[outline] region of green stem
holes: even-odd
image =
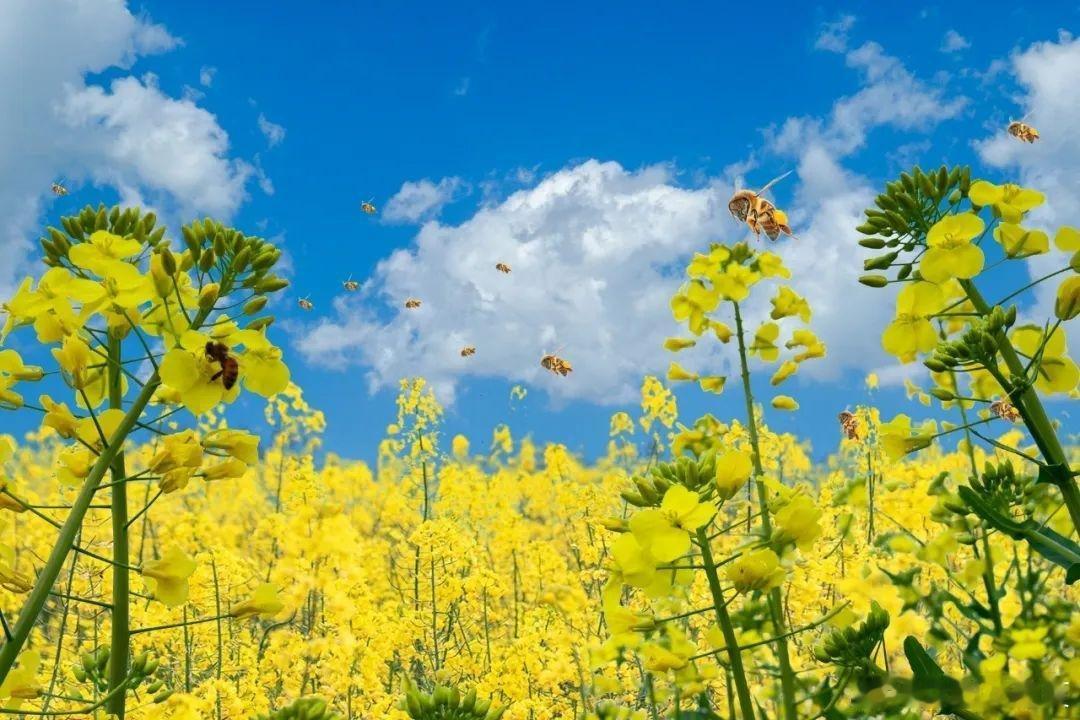
[[[1080,531],[1080,492],[1068,460],[1039,396],[1030,384],[1025,383],[1019,387],[1014,401],[1043,456],[1051,466],[1057,466],[1060,470],[1054,481],[1061,491],[1075,529]],[[993,337],[1007,369],[1015,377],[1025,377],[1024,366],[1004,331],[999,330]],[[992,310],[971,280],[959,280],[976,310],[985,315]]]
[[[113,486],[111,490],[113,549],[111,631],[111,642],[108,687],[111,697],[105,709],[119,720],[124,720],[127,692],[113,692],[123,687],[127,680],[130,654],[129,559],[128,510],[125,460],[123,449],[118,449],[111,466]],[[109,367],[108,372],[110,408],[121,408],[123,396],[121,382],[121,341],[110,337],[108,348]]]
[[[740,308],[738,302],[733,302],[736,326],[741,375],[755,478],[760,509],[762,536],[767,541],[771,537],[772,529],[762,462],[754,401],[751,385],[744,330]],[[786,625],[783,614],[783,601],[780,588],[773,588],[768,595],[770,612],[777,637],[775,649],[779,666],[785,720],[798,720],[796,697],[795,677],[791,664],[786,635]]]
[[[698,543],[701,549],[707,577],[719,626],[723,635],[728,654],[730,671],[735,687],[744,720],[755,720],[753,703],[742,662],[741,651],[728,612],[706,532],[702,527],[697,532]]]

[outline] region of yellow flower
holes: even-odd
[[[74,334],[64,337],[61,347],[52,350],[52,354],[61,368],[70,379],[73,386],[77,388],[83,387],[85,382],[84,376],[91,361],[92,355],[90,348],[82,339]]]
[[[785,267],[782,260],[778,255],[766,251],[757,255],[757,264],[758,270],[763,277],[777,277],[790,278],[792,273]]]
[[[981,218],[971,213],[963,213],[944,217],[929,229],[926,240],[928,248],[920,263],[919,270],[924,280],[934,283],[941,283],[951,278],[971,279],[983,269],[984,257],[982,250],[971,241],[983,232],[985,225]]]
[[[790,287],[782,286],[778,289],[777,295],[770,300],[773,307],[770,316],[774,321],[786,317],[797,316],[804,322],[809,322],[811,318],[811,308],[805,299],[797,294]]]
[[[1007,256],[1011,258],[1022,258],[1049,252],[1049,238],[1045,232],[1038,230],[1028,230],[1017,224],[1009,223],[1003,223],[994,229],[994,239],[1001,244]]]
[[[1026,325],[1015,328],[1010,335],[1014,348],[1028,359],[1033,358],[1042,345],[1042,356],[1035,382],[1036,388],[1048,393],[1069,393],[1075,390],[1080,379],[1080,371],[1075,363],[1067,354],[1068,346],[1065,331],[1062,327],[1057,327],[1043,345],[1045,336],[1042,328],[1032,325]]]
[[[712,290],[708,290],[702,282],[695,280],[683,286],[670,302],[674,318],[678,322],[686,321],[690,331],[695,335],[699,335],[707,328],[706,314],[716,309],[719,303],[719,292]]]
[[[100,275],[111,269],[115,268],[121,261],[138,255],[142,249],[142,245],[135,239],[126,239],[103,230],[99,230],[93,233],[87,241],[73,245],[69,250],[68,257],[75,266],[92,271]]]
[[[766,362],[773,362],[779,357],[779,349],[775,343],[779,335],[779,327],[776,323],[768,322],[761,325],[757,330],[749,349],[750,355],[756,355]]]
[[[771,402],[772,407],[779,410],[793,411],[798,409],[799,407],[798,403],[792,397],[785,395],[778,395],[773,398]]]
[[[906,286],[898,295],[895,318],[885,330],[882,337],[883,348],[905,363],[913,361],[918,353],[931,351],[937,345],[938,337],[928,317],[942,310],[944,300],[941,289],[936,285],[925,282],[916,282]]]
[[[0,702],[5,702],[4,707],[9,710],[15,710],[21,707],[24,700],[34,699],[38,697],[40,692],[37,676],[41,662],[41,654],[36,650],[25,650],[19,656],[16,664],[9,672],[0,687]]]
[[[973,183],[969,190],[969,198],[974,205],[981,207],[992,206],[994,213],[1008,223],[1018,223],[1026,212],[1040,205],[1045,201],[1045,197],[1042,193],[1013,184],[1006,184],[999,186],[981,180]]]
[[[895,461],[910,453],[926,448],[930,445],[936,432],[936,425],[931,421],[927,421],[917,432],[913,430],[910,417],[905,414],[899,414],[889,422],[881,424],[878,431],[883,450],[890,459]]]
[[[799,367],[798,363],[793,360],[788,360],[781,364],[773,375],[770,380],[771,385],[776,386],[780,384],[788,378],[796,373]]]
[[[667,375],[667,379],[672,382],[696,381],[699,376],[695,373],[690,372],[677,363],[673,361],[669,365]]]
[[[644,588],[652,583],[656,575],[656,560],[644,545],[640,543],[633,533],[622,533],[611,546],[611,554],[614,570],[625,583],[635,587]]]
[[[1009,649],[1008,653],[1010,657],[1020,660],[1039,660],[1048,652],[1048,648],[1043,641],[1049,631],[1046,627],[1028,630],[1012,629],[1009,634],[1013,644]]]
[[[282,351],[267,340],[265,331],[241,330],[233,336],[235,343],[244,347],[244,352],[241,357],[241,379],[247,389],[264,397],[270,397],[284,390],[289,385],[290,373],[282,358]]]
[[[696,345],[696,340],[687,338],[681,338],[673,337],[665,339],[664,346],[665,349],[672,352],[677,352]]]
[[[715,321],[710,321],[709,325],[720,342],[725,343],[729,342],[734,333],[727,324]]]
[[[799,494],[776,513],[775,519],[778,538],[793,541],[799,549],[805,552],[810,549],[814,540],[821,534],[822,529],[818,522],[822,515],[822,510],[818,508],[810,497]]]
[[[249,466],[242,461],[235,458],[231,458],[224,462],[205,468],[202,473],[204,478],[209,481],[242,477],[246,472]]]
[[[714,285],[721,297],[736,302],[746,299],[749,295],[750,288],[761,279],[761,275],[747,267],[737,263],[729,263],[722,272],[711,277]]]
[[[720,500],[724,501],[734,496],[748,481],[753,471],[752,457],[747,453],[742,451],[732,451],[717,457],[715,462],[716,470],[716,484]]]
[[[255,465],[258,461],[258,453],[259,437],[245,431],[230,429],[220,429],[209,432],[203,439],[202,447],[209,450],[214,449],[223,450],[229,455],[249,465]]]
[[[33,586],[33,580],[19,572],[15,568],[16,555],[13,548],[7,545],[0,544],[0,586],[10,592],[20,594],[29,592]]]
[[[669,562],[683,555],[689,550],[691,544],[690,533],[708,523],[717,510],[709,502],[701,502],[697,493],[679,485],[674,485],[665,493],[659,509],[647,508],[638,512],[630,518],[629,525],[631,531],[641,545],[659,562]]]
[[[189,331],[181,337],[180,345],[168,351],[160,362],[159,370],[162,383],[180,394],[181,401],[186,408],[196,415],[203,414],[222,401],[231,402],[239,394],[239,382],[226,392],[220,377],[214,379],[215,375],[220,372],[220,366],[207,357],[205,349],[210,337],[200,333]]]
[[[1055,236],[1054,243],[1059,250],[1067,252],[1074,252],[1080,250],[1080,230],[1069,226],[1062,226],[1057,232]]]
[[[61,451],[58,458],[60,466],[57,473],[57,478],[60,483],[68,487],[80,487],[83,481],[89,474],[96,457],[91,451],[81,446],[71,446]]]
[[[162,440],[162,447],[151,459],[148,466],[153,473],[164,473],[183,467],[196,469],[202,464],[203,456],[203,447],[192,430],[186,430],[181,432],[165,436]]]
[[[1062,321],[1068,321],[1080,314],[1080,275],[1073,275],[1062,282],[1057,291],[1055,303],[1055,316]]]
[[[229,613],[233,617],[240,619],[254,617],[271,618],[279,613],[285,607],[279,598],[276,587],[269,583],[263,583],[258,586],[251,598],[233,605]]]
[[[90,417],[83,418],[78,421],[76,432],[77,437],[85,443],[97,449],[102,449],[106,441],[112,437],[125,417],[124,411],[117,408],[111,408],[97,413],[96,418]]]
[[[772,549],[760,549],[743,554],[727,566],[725,573],[728,580],[732,582],[736,590],[741,593],[757,590],[766,590],[782,585],[786,573],[779,563],[779,558]]]
[[[38,400],[45,412],[42,423],[42,427],[50,427],[61,437],[67,439],[75,438],[78,420],[70,410],[66,404],[53,401],[49,395],[41,395]]]
[[[141,569],[142,575],[149,579],[154,597],[170,608],[182,605],[188,600],[188,579],[196,570],[196,563],[177,547],[173,547],[160,559],[145,563]]]
[[[722,393],[726,382],[726,376],[704,376],[699,379],[699,385],[703,391],[710,392],[718,394]]]
[[[826,347],[817,337],[812,331],[805,329],[798,329],[793,332],[791,340],[785,344],[785,348],[792,349],[799,347],[805,348],[802,352],[798,353],[792,358],[794,362],[800,363],[810,359],[825,357],[826,351]]]
[[[467,458],[469,453],[469,441],[467,437],[461,434],[454,435],[452,442],[452,452],[455,458],[461,460]]]

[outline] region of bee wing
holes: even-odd
[[[792,171],[788,171],[775,178],[768,183],[757,192],[758,195],[762,195],[772,186],[792,173]]]

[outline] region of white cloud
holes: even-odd
[[[453,90],[453,94],[460,97],[467,95],[470,89],[471,81],[471,77],[466,76],[459,79]]]
[[[383,218],[390,222],[416,223],[436,217],[444,206],[450,202],[461,192],[467,189],[465,183],[458,177],[442,178],[438,183],[426,179],[405,182],[397,193],[387,202],[383,212]]]
[[[200,84],[204,87],[211,87],[218,68],[210,66],[204,66],[200,68],[199,79]]]
[[[847,48],[849,32],[855,23],[856,19],[853,15],[842,15],[835,21],[824,24],[815,44],[815,48],[835,52],[844,52]]]
[[[259,113],[257,120],[258,128],[267,140],[269,147],[273,147],[279,144],[284,140],[286,133],[285,128],[281,125],[268,120],[263,113]]]
[[[541,384],[557,396],[582,398],[605,403],[631,399],[643,373],[660,371],[668,362],[660,348],[663,338],[678,331],[668,309],[669,298],[681,283],[681,270],[671,265],[674,259],[706,246],[734,227],[726,208],[727,188],[682,189],[674,185],[672,169],[661,164],[630,172],[616,163],[591,160],[550,175],[531,188],[518,191],[499,204],[481,209],[458,227],[429,222],[420,231],[414,248],[397,251],[380,264],[363,297],[341,297],[336,303],[337,316],[310,328],[298,345],[311,361],[342,368],[351,365],[367,366],[372,387],[383,387],[410,373],[428,376],[447,400],[460,376],[495,376]],[[570,378],[554,378],[538,365],[542,352],[559,350],[575,367]],[[413,312],[400,307],[409,295],[422,299],[424,305]],[[463,360],[458,352],[465,343],[477,346],[476,356]],[[391,310],[377,315],[371,308],[372,299],[385,300]],[[494,269],[495,262],[509,263],[513,273],[505,276]]]
[[[1001,130],[977,143],[976,148],[983,162],[1004,172],[1004,178],[1046,193],[1047,203],[1032,213],[1033,224],[1051,228],[1051,236],[1059,225],[1080,225],[1080,183],[1076,170],[1080,165],[1080,126],[1075,121],[1080,115],[1080,87],[1075,80],[1080,74],[1080,41],[1063,32],[1058,40],[1037,43],[1012,55],[1010,68],[1021,88],[1015,120],[1021,117],[1040,131],[1040,140],[1033,144],[1022,143],[1005,132],[1006,118],[1000,119]],[[1050,282],[1037,286],[1036,305],[1030,312],[1034,318],[1046,318],[1051,312],[1057,283]],[[1027,260],[1032,277],[1039,277],[1065,264],[1061,253],[1052,252]],[[1070,342],[1073,348],[1080,348],[1080,334],[1073,332]]]
[[[208,212],[228,217],[242,201],[250,166],[228,158],[228,138],[213,116],[190,100],[171,98],[157,87],[152,77],[121,76],[106,87],[86,84],[85,76],[112,68],[128,69],[140,56],[172,50],[181,43],[163,27],[131,13],[122,0],[59,0],[50,4],[31,0],[6,0],[0,25],[0,95],[17,99],[17,111],[0,113],[0,165],[5,179],[0,190],[0,215],[6,219],[0,234],[0,293],[7,295],[15,278],[22,273],[32,239],[40,232],[40,217],[50,196],[49,183],[62,177],[74,192],[85,182],[114,186],[125,200],[147,202],[170,219],[175,213]]]
[[[968,48],[972,45],[966,38],[959,34],[956,30],[950,29],[946,33],[943,39],[940,49],[942,53],[954,53]]]

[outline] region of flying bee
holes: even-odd
[[[413,298],[411,297],[406,299],[404,306],[407,309],[415,309],[420,307],[422,303],[419,299]]]
[[[511,267],[507,264],[500,262],[495,265],[495,268],[499,271],[505,274],[511,274]]]
[[[572,371],[572,367],[570,363],[563,359],[552,353],[547,353],[540,359],[540,365],[551,372],[565,377]]]
[[[51,190],[53,194],[59,197],[67,196],[69,193],[68,189],[60,182],[53,182],[51,185]]]
[[[353,292],[357,290],[360,284],[350,276],[347,280],[343,282],[343,286],[346,291]]]
[[[1020,420],[1020,415],[1017,409],[1011,403],[1004,399],[999,399],[992,402],[989,407],[990,411],[996,416],[1009,422],[1014,423]]]
[[[843,435],[849,440],[859,440],[859,426],[858,421],[855,415],[849,411],[846,410],[839,413],[838,417]]]
[[[309,297],[305,297],[298,300],[298,305],[302,310],[309,311],[313,309],[313,303],[307,298]]]
[[[472,346],[466,346],[461,349],[460,354],[463,357],[468,357],[476,354],[476,348]]]
[[[1008,133],[1020,140],[1029,143],[1033,143],[1040,138],[1038,131],[1033,127],[1022,121],[1011,121],[1007,127]]]
[[[228,390],[234,386],[238,378],[239,370],[239,364],[236,358],[230,355],[228,347],[222,343],[208,340],[205,347],[206,354],[209,359],[220,364],[221,369],[211,377],[211,383],[221,377],[223,387]]]
[[[770,181],[758,191],[739,190],[733,194],[728,204],[729,211],[738,220],[745,223],[758,236],[762,230],[771,241],[775,241],[781,233],[794,237],[788,222],[786,214],[761,196],[773,185],[788,175],[790,171]]]
[[[363,213],[371,215],[376,214],[377,210],[376,206],[373,204],[372,199],[365,201],[361,202],[360,207]]]

